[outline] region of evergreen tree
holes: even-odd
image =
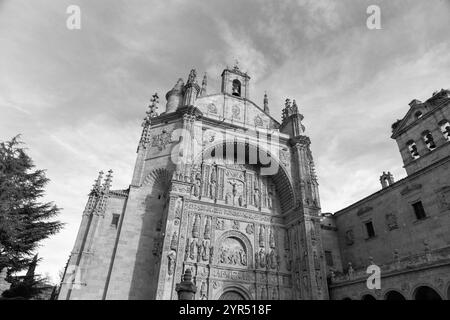
[[[62,223],[58,221],[49,221],[59,213],[59,208],[51,203],[40,203],[39,199],[44,195],[44,188],[49,181],[44,170],[36,170],[31,158],[26,154],[25,149],[21,147],[22,143],[17,136],[10,141],[0,142],[0,270],[7,267],[10,282],[17,285],[19,278],[12,275],[26,268],[32,269],[32,274],[34,279],[34,271],[37,261],[37,257],[33,255],[40,241],[58,232],[62,227]],[[26,280],[30,282],[30,276]]]

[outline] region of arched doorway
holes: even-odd
[[[415,300],[442,300],[442,299],[438,293],[433,289],[427,286],[421,286],[416,289],[414,295],[413,295]]]
[[[385,300],[395,301],[406,300],[404,296],[400,293],[396,291],[388,291],[385,296]]]
[[[376,301],[377,299],[373,296],[369,294],[367,294],[363,296],[361,300],[366,301]]]
[[[234,290],[229,290],[225,292],[220,296],[219,300],[246,300],[244,296],[239,292]]]

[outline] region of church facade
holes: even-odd
[[[221,92],[214,94],[207,93],[207,79],[205,74],[200,86],[195,69],[191,71],[186,81],[180,79],[166,95],[166,111],[160,114],[156,112],[159,97],[155,94],[144,121],[142,135],[138,145],[136,162],[131,184],[127,190],[111,190],[112,171],[104,178],[101,172],[90,193],[75,244],[69,259],[59,293],[59,299],[178,299],[175,289],[186,269],[190,269],[198,289],[195,296],[196,300],[227,299],[243,300],[314,299],[329,299],[326,262],[322,244],[320,203],[317,180],[309,139],[306,135],[301,115],[295,101],[286,100],[281,123],[270,115],[268,97],[264,96],[263,105],[259,106],[250,100],[250,77],[236,66],[223,70]]]

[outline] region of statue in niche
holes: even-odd
[[[259,252],[259,260],[261,268],[264,268],[266,265],[266,256],[265,251],[262,247]]]
[[[209,263],[211,264],[213,263],[214,247],[212,246],[210,246],[209,251]]]
[[[200,243],[197,243],[197,262],[200,262],[201,260],[201,258],[203,254],[203,247],[202,243],[198,242]]]
[[[195,177],[194,186],[194,196],[197,197],[200,195],[201,180],[201,176],[200,173],[197,173]]]
[[[189,256],[191,260],[194,260],[195,258],[195,252],[196,244],[194,239],[193,238],[190,244]]]
[[[246,228],[246,233],[251,235],[252,233],[253,235],[254,229],[254,225],[250,223],[249,223]]]
[[[206,286],[206,282],[202,282],[200,293],[200,300],[207,300],[207,293]]]
[[[276,254],[276,269],[279,270],[281,265],[281,258],[279,254]]]
[[[177,251],[175,250],[177,250],[178,242],[178,236],[177,231],[174,231],[174,232],[171,239],[170,249]]]
[[[268,203],[268,207],[269,209],[273,209],[274,192],[274,187],[271,185],[268,192],[268,197],[267,199]]]
[[[208,250],[208,241],[204,240],[202,246],[202,260],[204,261],[208,261],[209,257]]]
[[[259,231],[259,245],[260,247],[264,247],[264,226],[261,225]]]
[[[216,179],[216,171],[214,165],[211,170],[210,178],[210,182],[209,195],[211,199],[216,199],[217,182]]]
[[[216,198],[216,196],[217,184],[215,180],[214,180],[210,182],[210,193],[209,195],[211,199],[215,200]]]
[[[239,195],[238,199],[238,203],[241,208],[243,205],[243,200],[242,195]]]
[[[246,266],[247,264],[247,257],[245,251],[242,249],[240,249],[239,252],[240,261],[241,265]]]
[[[181,198],[179,198],[176,200],[175,207],[175,217],[179,219],[181,218],[182,201]]]
[[[272,249],[270,252],[269,257],[270,267],[273,269],[277,268],[276,267],[276,263],[275,250]]]
[[[189,252],[190,246],[189,247],[190,241],[190,240],[188,237],[185,248],[185,252],[184,261],[188,261],[187,260],[189,256]]]
[[[231,194],[228,192],[227,191],[225,198],[225,203],[227,204],[231,204]]]
[[[319,292],[320,290],[321,292],[322,286],[321,286],[322,284],[322,277],[320,273],[316,273],[315,276],[316,284]]]
[[[227,261],[228,255],[227,251],[229,250],[226,248],[220,248],[219,259],[220,263],[226,263]]]
[[[228,182],[232,187],[233,204],[234,206],[235,202],[235,199],[238,191],[237,188],[237,182],[233,182],[229,181]]]
[[[168,274],[171,275],[173,274],[175,266],[175,254],[176,253],[172,252],[168,254]]]
[[[274,232],[272,228],[270,228],[269,239],[269,244],[271,248],[275,248],[275,239]]]
[[[254,192],[254,206],[258,208],[260,207],[260,190],[255,185]]]
[[[211,217],[207,217],[205,224],[204,237],[204,239],[210,239],[211,231]]]
[[[315,250],[313,255],[314,257],[314,263],[315,269],[320,269],[320,263],[316,252]]]

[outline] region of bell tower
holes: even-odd
[[[237,61],[235,65],[232,69],[227,67],[222,73],[222,79],[221,92],[224,94],[228,94],[239,98],[248,99],[249,95],[249,83],[250,77],[245,73],[240,70]]]

